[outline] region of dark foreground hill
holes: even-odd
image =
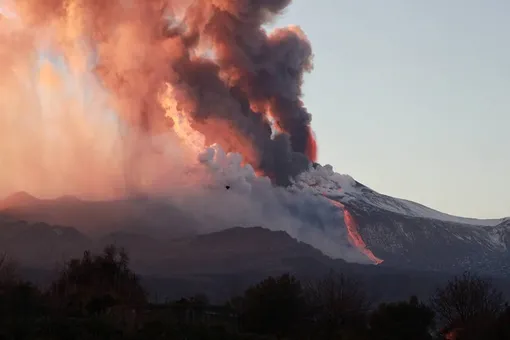
[[[213,300],[220,301],[241,293],[248,286],[270,275],[277,275],[289,272],[304,280],[312,279],[323,275],[332,270],[343,273],[359,280],[374,300],[392,300],[405,299],[413,294],[426,297],[438,286],[444,284],[452,275],[447,273],[406,270],[380,266],[351,264],[344,261],[331,259],[307,244],[296,241],[284,232],[271,231],[260,227],[248,228],[233,228],[214,233],[177,239],[156,238],[133,233],[117,232],[98,238],[90,238],[70,227],[59,227],[41,223],[33,224],[2,217],[0,221],[0,251],[5,252],[18,262],[27,278],[43,285],[51,280],[57,266],[69,258],[79,256],[87,249],[98,251],[109,244],[125,247],[131,256],[133,269],[142,276],[142,280],[153,298],[160,300],[204,293]],[[502,288],[510,287],[506,281],[501,281]]]

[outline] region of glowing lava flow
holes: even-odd
[[[335,201],[331,199],[328,199],[332,204],[339,208],[343,210],[344,216],[344,222],[346,226],[348,234],[349,240],[353,246],[357,248],[365,255],[375,264],[379,264],[383,262],[383,260],[376,257],[367,247],[360,234],[359,235],[358,227],[354,219],[350,213],[345,207],[342,203]]]

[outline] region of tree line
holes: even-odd
[[[82,258],[69,260],[60,271],[55,281],[44,290],[19,278],[15,265],[4,256],[0,257],[0,339],[86,339],[205,339],[240,340],[273,339],[410,340],[453,339],[457,340],[486,339],[510,339],[510,310],[501,292],[496,289],[490,281],[468,272],[455,277],[437,291],[426,301],[419,301],[417,297],[411,297],[406,301],[373,305],[358,281],[341,274],[332,272],[320,279],[302,282],[290,274],[267,278],[249,288],[240,296],[233,298],[222,305],[210,304],[206,296],[199,295],[162,303],[151,303],[137,276],[129,267],[129,258],[124,250],[108,245],[101,254],[93,255],[86,251]]]

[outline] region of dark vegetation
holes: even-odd
[[[321,279],[303,282],[288,274],[268,278],[246,290],[241,296],[235,297],[223,304],[211,304],[206,296],[199,295],[161,303],[151,303],[136,274],[131,271],[127,254],[121,249],[109,245],[99,256],[85,252],[82,258],[70,260],[59,272],[56,279],[48,288],[42,289],[18,277],[15,265],[4,256],[0,257],[0,339],[197,339],[327,339],[357,340],[368,339],[384,340],[481,339],[510,339],[510,310],[501,293],[489,281],[470,273],[455,277],[437,290],[430,300],[422,301],[413,296],[407,301],[377,305],[368,298],[359,282],[333,271]]]

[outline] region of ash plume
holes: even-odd
[[[99,1],[87,0],[15,0],[14,7],[22,22],[34,30],[44,31],[48,40],[70,60],[82,65],[83,45],[95,54],[95,74],[111,95],[116,110],[125,122],[141,133],[158,134],[170,129],[172,122],[165,114],[157,98],[166,83],[172,87],[178,103],[178,110],[185,112],[191,119],[193,127],[205,136],[207,144],[218,143],[227,151],[239,152],[258,170],[269,176],[278,184],[288,184],[290,178],[305,170],[316,157],[316,145],[310,126],[311,116],[304,107],[301,98],[302,75],[312,69],[312,50],[304,33],[297,27],[284,28],[267,35],[263,28],[264,24],[283,11],[290,1],[247,0],[243,1],[219,0],[198,0],[192,1],[166,0]]]
[[[304,74],[312,69],[312,51],[308,39],[298,27],[288,27],[268,33],[262,28],[289,5],[289,0],[9,0],[9,17],[0,18],[0,61],[5,70],[0,82],[0,197],[22,190],[43,199],[73,195],[85,200],[106,201],[127,200],[138,206],[140,196],[166,204],[192,217],[197,225],[185,225],[188,230],[205,232],[236,226],[262,226],[275,230],[284,230],[297,239],[307,242],[331,256],[361,262],[368,260],[348,242],[343,211],[322,196],[329,187],[333,193],[351,184],[350,180],[333,176],[332,169],[312,169],[318,151],[310,125],[311,115],[303,105],[301,88]],[[159,216],[151,216],[151,220],[169,220]]]

